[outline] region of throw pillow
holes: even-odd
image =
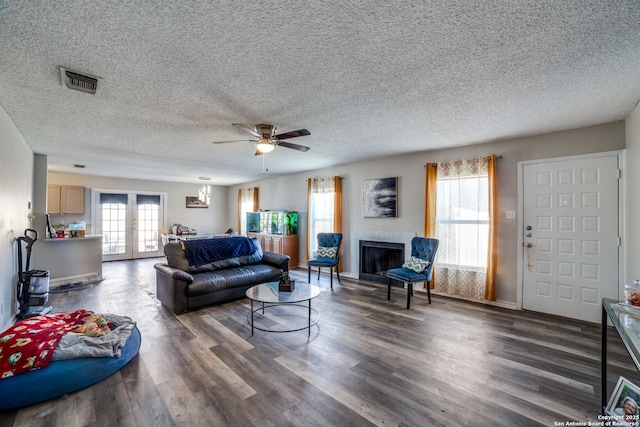
[[[417,273],[421,273],[425,271],[429,267],[430,263],[429,261],[425,260],[412,256],[401,266],[404,268],[411,269]]]
[[[336,258],[337,252],[337,247],[323,247],[319,246],[317,252],[317,257],[322,258]]]

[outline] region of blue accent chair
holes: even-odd
[[[318,247],[323,247],[336,248],[336,254],[334,258],[317,257],[309,260],[308,263],[308,280],[310,284],[311,270],[312,267],[318,267],[318,281],[320,277],[320,271],[322,267],[329,268],[331,290],[333,287],[333,278],[332,269],[335,268],[336,273],[339,283],[341,282],[338,270],[338,266],[340,254],[340,248],[343,236],[342,233],[318,233],[317,238]]]
[[[433,265],[439,243],[439,239],[418,237],[413,237],[411,244],[411,256],[426,260],[430,262],[429,266],[421,273],[418,273],[413,270],[404,267],[391,269],[387,271],[388,285],[388,290],[387,299],[390,300],[392,281],[407,283],[407,309],[410,309],[410,299],[413,294],[413,283],[427,282],[427,293],[429,305],[431,303],[430,286],[432,277]]]

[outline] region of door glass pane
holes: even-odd
[[[159,249],[159,227],[158,220],[159,204],[137,204],[137,227],[138,235],[137,244],[138,252],[157,252]]]
[[[106,255],[121,254],[125,253],[125,237],[126,231],[125,226],[126,204],[118,203],[101,203],[102,213],[103,247],[102,254]]]

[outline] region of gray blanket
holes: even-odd
[[[83,334],[71,332],[66,333],[57,346],[52,357],[52,361],[61,360],[90,357],[120,357],[121,350],[131,333],[131,331],[136,324],[131,318],[113,314],[100,314],[109,322],[117,324],[117,328],[103,336],[99,337],[89,337]]]

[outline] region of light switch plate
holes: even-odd
[[[509,219],[515,219],[516,217],[516,212],[514,211],[508,210],[510,211],[506,211],[506,218]]]

